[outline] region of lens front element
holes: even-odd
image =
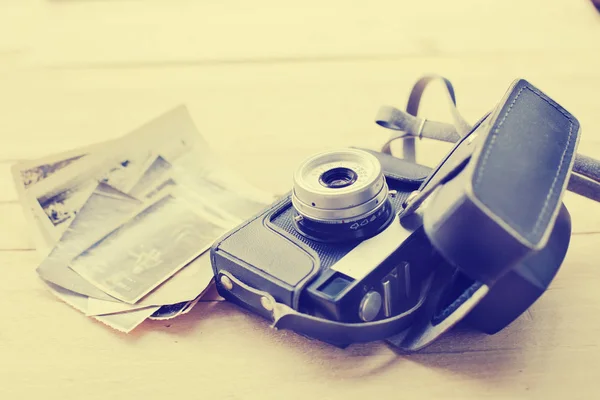
[[[327,171],[322,174],[319,181],[325,187],[334,189],[339,188],[347,187],[356,182],[357,178],[357,174],[352,170],[348,168],[342,167],[338,167]]]
[[[354,149],[342,149],[314,155],[303,162],[294,175],[294,186],[292,196],[292,203],[298,217],[294,219],[298,232],[312,239],[330,242],[336,242],[354,239],[362,239],[376,234],[393,219],[393,211],[388,196],[388,187],[379,162],[376,157],[365,151]]]

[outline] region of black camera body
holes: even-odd
[[[570,242],[571,220],[562,198],[567,188],[595,199],[600,189],[572,173],[571,169],[597,179],[588,166],[575,163],[580,130],[578,120],[526,80],[516,80],[496,107],[473,126],[458,132],[441,123],[430,123],[395,109],[383,108],[378,123],[387,128],[401,131],[404,136],[392,135],[392,139],[411,137],[429,137],[456,143],[446,157],[433,169],[391,155],[387,144],[382,152],[350,148],[321,153],[306,159],[295,173],[292,191],[216,241],[211,248],[211,262],[220,296],[273,322],[273,327],[285,329],[341,347],[354,343],[382,340],[403,351],[415,351],[427,345],[462,320],[481,331],[491,334],[500,331],[528,309],[546,291],[562,264]],[[409,102],[419,98],[430,77],[418,82]]]
[[[341,322],[366,322],[397,314],[411,308],[417,300],[417,288],[432,266],[444,261],[433,249],[419,223],[404,227],[391,221],[382,232],[366,241],[358,239],[334,243],[325,243],[303,236],[294,225],[295,215],[291,193],[221,239],[213,248],[213,262],[217,276],[221,269],[225,269],[250,285],[266,291],[277,301],[302,312]],[[390,200],[393,216],[397,214],[402,204],[420,185],[430,172],[428,168],[383,154],[371,153],[383,160],[385,179],[391,191]],[[226,289],[220,293],[224,297],[238,303]]]

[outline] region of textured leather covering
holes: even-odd
[[[473,196],[533,246],[538,246],[550,229],[567,182],[567,176],[571,169],[579,137],[579,124],[573,116],[526,81],[520,80],[515,85],[504,105],[499,111],[482,148],[478,155],[472,180]]]
[[[506,327],[529,308],[548,288],[558,272],[567,252],[570,243],[571,231],[571,220],[569,212],[563,204],[549,240],[545,248],[531,254],[498,280],[485,297],[468,315],[466,321],[476,328],[488,334],[494,334]]]
[[[211,257],[215,276],[222,269],[227,270],[246,283],[254,287],[265,289],[274,296],[276,300],[297,308],[299,299],[294,296],[295,288],[304,280],[308,280],[318,272],[320,268],[319,259],[315,252],[302,242],[268,228],[265,225],[271,214],[280,210],[287,206],[289,199],[285,198],[271,206],[262,213],[251,219],[230,232],[214,244],[211,250]]]
[[[425,229],[435,247],[451,262],[472,278],[490,285],[516,263],[531,252],[542,248],[547,241],[557,216],[574,159],[579,135],[579,124],[575,118],[525,80],[518,80],[510,89],[500,105],[476,131],[478,144],[468,164],[457,176],[439,188],[433,196],[424,216]]]

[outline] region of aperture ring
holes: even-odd
[[[346,208],[338,209],[327,209],[319,208],[317,204],[307,204],[298,199],[293,190],[292,193],[292,203],[297,212],[304,217],[314,220],[320,221],[324,223],[341,223],[359,218],[371,212],[380,207],[387,200],[389,193],[385,178],[381,177],[384,181],[380,191],[371,199],[361,204]]]
[[[325,223],[307,218],[303,217],[293,219],[295,227],[299,233],[312,240],[330,243],[334,243],[345,242],[355,240],[363,240],[376,235],[385,229],[394,218],[395,216],[390,200],[386,199],[381,205],[371,212],[360,218],[340,223]]]

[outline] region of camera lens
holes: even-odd
[[[358,239],[365,239],[378,233],[386,227],[393,218],[393,210],[388,197],[388,187],[379,162],[376,157],[365,151],[354,149],[342,149],[314,155],[301,163],[294,175],[294,185],[292,193],[292,202],[296,215],[294,221],[297,231],[311,239],[327,242],[339,242]]]
[[[341,188],[346,187],[356,182],[357,174],[351,169],[342,167],[338,167],[327,171],[322,174],[319,181],[322,185],[328,188]]]

